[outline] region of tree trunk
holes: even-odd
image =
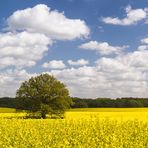
[[[41,112],[41,117],[44,119],[46,119],[46,113],[45,112]]]

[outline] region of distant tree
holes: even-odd
[[[86,102],[82,100],[81,101],[75,102],[72,107],[77,108],[88,108],[88,106]]]
[[[148,107],[148,99],[143,99],[143,103],[144,107]]]
[[[59,81],[54,77],[48,74],[41,74],[41,75],[34,77],[31,78],[27,81],[23,82],[18,90],[17,89],[16,96],[17,104],[17,108],[23,110],[27,110],[33,113],[37,113],[39,114],[41,118],[46,118],[46,114],[51,113],[49,114],[63,115],[66,109],[70,108],[72,101],[69,95],[68,89],[66,88],[64,84]]]
[[[0,107],[14,108],[16,107],[16,105],[15,98],[5,97],[1,98],[0,99]]]
[[[143,105],[140,101],[136,100],[127,100],[126,103],[127,107],[143,107]]]
[[[115,105],[115,101],[113,99],[107,98],[97,98],[96,101],[98,103],[95,103],[99,105],[96,107],[114,107]]]
[[[122,108],[124,108],[128,106],[125,104],[127,104],[125,99],[117,98],[115,101],[115,107]]]

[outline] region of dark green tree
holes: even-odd
[[[41,74],[41,75],[34,77],[31,78],[27,81],[23,82],[18,90],[17,89],[16,95],[17,109],[26,110],[30,111],[32,113],[37,113],[39,114],[41,118],[46,118],[46,114],[48,114],[48,113],[52,115],[63,115],[66,109],[70,108],[71,104],[72,106],[72,101],[70,97],[69,98],[69,94],[68,90],[65,85],[56,79],[55,77],[48,74]]]

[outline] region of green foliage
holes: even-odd
[[[131,108],[144,107],[148,107],[148,99],[146,98],[119,98],[115,99],[105,98],[89,99],[73,98],[72,99],[74,103],[73,108],[87,108],[85,107],[92,108],[108,107],[115,108]]]
[[[119,98],[115,99],[103,98],[92,99],[78,98],[70,98],[73,100],[73,104],[72,107],[75,108],[97,108],[104,107],[121,108],[131,108],[144,107],[148,107],[148,98]],[[13,108],[18,108],[18,105],[15,98],[10,98],[6,97],[4,98],[0,98],[0,107]],[[27,106],[28,102],[26,98],[23,103],[20,105],[23,106],[23,104],[25,109],[26,107],[24,106]]]
[[[6,97],[2,97],[4,98],[0,98],[0,107],[11,108],[15,108],[16,103],[14,98]]]
[[[27,110],[34,113],[39,113],[42,118],[46,118],[46,114],[50,113],[51,114],[58,114],[59,112],[62,113],[71,106],[72,102],[71,98],[69,97],[69,93],[67,88],[66,88],[64,84],[59,81],[54,77],[47,74],[42,74],[38,76],[30,78],[28,81],[23,82],[19,89],[17,91],[16,96],[17,108],[20,109]]]

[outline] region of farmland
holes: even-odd
[[[14,109],[5,109],[4,108],[0,110],[2,112],[0,115],[0,147],[3,148],[12,147],[19,148],[19,147],[23,148],[30,147],[37,148],[41,147],[66,148],[95,148],[99,147],[104,148],[147,148],[148,146],[148,110],[147,108],[127,108],[125,109],[121,108],[117,109],[113,108],[81,109],[74,109],[67,111],[65,115],[66,119],[16,119],[24,115],[26,113],[14,113]],[[4,114],[4,110],[7,112]],[[11,120],[10,117],[14,117]]]

